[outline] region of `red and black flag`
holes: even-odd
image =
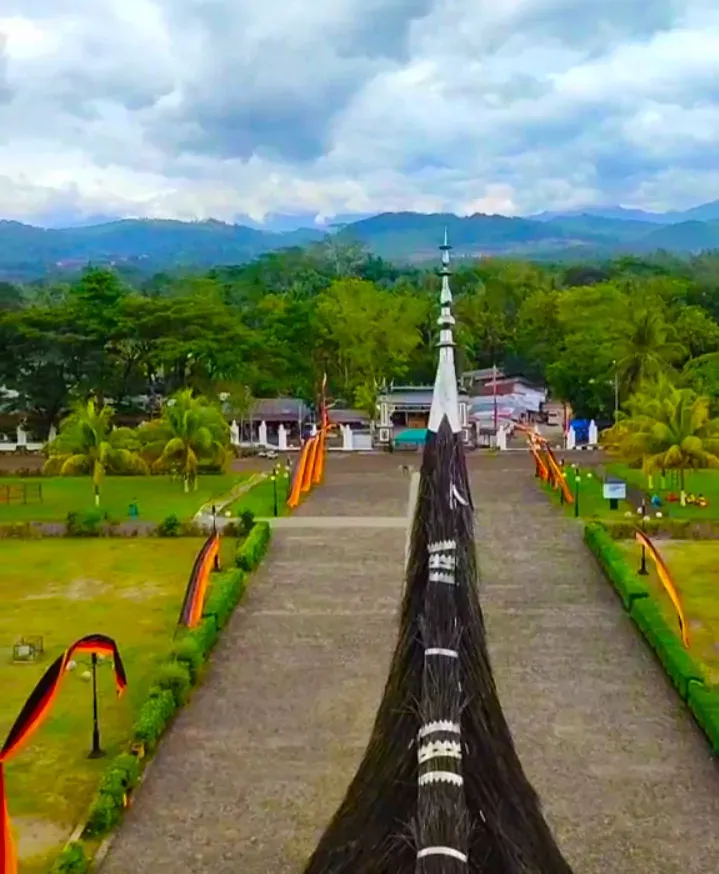
[[[395,653],[368,747],[345,797],[306,866],[305,874],[544,874],[572,874],[544,819],[538,797],[523,771],[498,696],[490,664],[483,615],[478,596],[473,513],[455,368],[448,246],[445,235],[441,277],[439,359],[425,443]]]
[[[105,635],[93,634],[79,639],[51,664],[27,700],[0,750],[0,874],[17,874],[17,857],[12,837],[4,786],[3,766],[12,757],[37,729],[50,711],[71,658],[78,653],[86,653],[113,658],[117,694],[121,696],[127,685],[125,670],[115,641]]]
[[[194,563],[183,601],[177,625],[182,625],[188,628],[195,628],[199,623],[202,616],[210,575],[220,548],[220,532],[213,532],[208,538],[199,552]]]

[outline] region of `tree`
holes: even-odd
[[[711,417],[709,398],[698,395],[690,388],[677,389],[665,378],[661,378],[634,395],[627,401],[628,415],[621,417],[617,424],[603,434],[603,441],[608,448],[630,464],[640,464],[647,475],[672,470],[678,471],[680,479],[681,503],[685,505],[685,472],[690,469],[719,468],[719,419]]]
[[[59,434],[48,446],[49,456],[44,466],[44,473],[65,476],[81,474],[91,474],[96,507],[100,502],[100,489],[106,472],[148,474],[149,469],[137,452],[139,445],[131,429],[125,428],[112,429],[113,409],[108,406],[98,407],[94,399],[85,403],[79,402],[75,404],[70,415],[61,422]]]
[[[674,341],[674,330],[665,322],[662,312],[656,308],[632,310],[629,321],[625,324],[616,352],[617,368],[621,387],[625,396],[631,396],[646,382],[671,371],[673,363],[686,354],[686,350],[678,343]]]
[[[203,397],[194,397],[191,389],[184,389],[179,391],[163,405],[161,418],[147,423],[138,429],[140,439],[143,443],[145,456],[156,470],[173,469],[181,472],[185,491],[197,488],[199,461],[204,460],[224,466],[229,458],[229,428],[219,408]]]

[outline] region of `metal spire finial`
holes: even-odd
[[[448,242],[448,233],[445,225],[443,244],[439,247],[442,253],[440,307],[440,315],[437,323],[440,327],[439,350],[439,357],[428,425],[429,430],[437,432],[445,415],[454,433],[461,432],[454,354],[453,328],[455,321],[451,311],[452,295],[449,283],[451,272],[449,265],[451,247]]]

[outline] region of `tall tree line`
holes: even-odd
[[[0,282],[0,385],[19,394],[0,403],[26,412],[47,429],[76,400],[112,398],[118,411],[134,409],[138,396],[159,398],[183,388],[235,398],[297,396],[313,402],[325,371],[334,397],[369,410],[383,381],[426,383],[433,371],[439,281],[435,268],[399,267],[356,248],[329,243],[272,253],[244,266],[216,268],[202,275],[158,274],[149,279],[129,281],[111,270],[89,267],[76,281],[19,287]],[[647,380],[662,374],[715,400],[719,397],[719,253],[709,253],[686,261],[660,254],[644,259],[624,257],[601,264],[547,265],[497,258],[456,262],[454,280],[461,364],[464,369],[497,365],[547,383],[554,396],[571,404],[577,414],[610,419],[616,382],[623,402]]]

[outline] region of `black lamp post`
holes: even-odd
[[[97,681],[97,672],[98,658],[96,653],[92,653],[91,657],[92,675],[93,718],[92,748],[87,758],[94,759],[104,757],[105,753],[101,748],[100,741],[98,704]]]
[[[640,567],[638,571],[638,575],[648,575],[648,572],[646,564],[646,549],[644,543],[642,543],[641,550],[641,560]],[[646,532],[646,514],[645,507],[642,506],[641,527],[642,531]]]
[[[277,475],[273,472],[270,477],[273,484],[273,507],[274,517],[278,517],[278,503],[277,480]]]

